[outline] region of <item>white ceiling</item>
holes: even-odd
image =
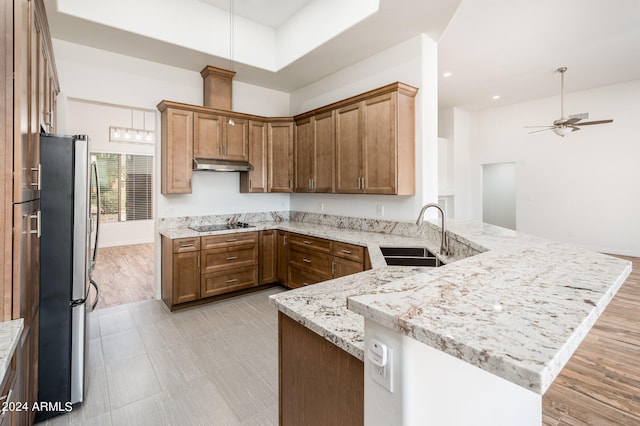
[[[553,70],[567,65],[565,87],[566,93],[640,78],[640,0],[380,0],[379,11],[351,27],[287,66],[275,72],[236,64],[237,80],[279,90],[293,91],[420,33],[425,33],[439,42],[439,73],[450,72],[452,77],[441,77],[439,84],[439,102],[441,107],[456,106],[471,111],[559,94],[559,77]],[[57,13],[54,1],[46,2],[53,37],[98,48],[197,71],[206,64],[228,66],[228,60],[113,28],[83,19]],[[313,0],[235,0],[234,8],[235,14],[276,29]],[[229,10],[230,0],[198,0],[213,7]],[[180,1],[180,7],[184,8],[189,3]],[[493,95],[499,95],[500,99],[492,100]]]
[[[312,0],[279,0],[275,1],[271,0],[198,0],[202,2],[223,10],[228,12],[233,4],[234,14],[273,28],[278,28],[293,15],[307,5]]]

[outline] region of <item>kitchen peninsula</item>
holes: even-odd
[[[277,228],[366,246],[371,259],[371,270],[272,296],[280,312],[281,323],[290,319],[296,325],[309,330],[365,366],[354,374],[364,374],[364,417],[368,424],[384,424],[392,420],[409,424],[431,418],[428,410],[439,410],[427,401],[431,396],[448,415],[469,419],[484,411],[501,407],[490,420],[493,425],[518,420],[519,424],[540,424],[541,397],[569,359],[630,272],[630,262],[571,246],[481,223],[452,222],[448,230],[454,256],[442,259],[447,265],[438,268],[386,267],[379,246],[404,246],[423,244],[437,253],[438,227],[428,222],[419,229],[411,224],[358,220],[292,212],[290,221],[255,223],[260,228]],[[394,393],[371,381],[365,347],[372,335],[394,350]],[[434,367],[444,372],[441,379],[433,376],[427,367]],[[296,383],[295,392],[303,393],[305,383]],[[509,398],[492,405],[491,401],[503,397],[505,392]],[[281,417],[285,414],[281,395]],[[446,389],[447,382],[456,389]]]

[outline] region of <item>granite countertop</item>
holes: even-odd
[[[331,226],[296,222],[262,223],[255,228],[218,232],[214,234],[277,228],[299,233],[368,246],[373,270],[270,296],[279,310],[361,360],[363,355],[364,318],[372,320],[537,393],[543,394],[561,370],[631,271],[631,263],[624,260],[494,226],[475,222],[450,221],[448,228],[450,242],[462,241],[476,251],[474,256],[442,258],[447,265],[437,268],[387,267],[379,250],[380,246],[425,246],[437,254],[439,244],[424,239],[380,232],[357,231]],[[163,235],[173,238],[206,235],[185,229],[161,230]]]
[[[0,384],[4,381],[6,375],[10,368],[11,360],[19,341],[24,325],[23,319],[0,322]]]

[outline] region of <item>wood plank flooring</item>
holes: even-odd
[[[640,258],[618,256],[633,261],[633,271],[560,374],[543,397],[543,425],[640,425]]]
[[[96,309],[115,306],[154,298],[155,293],[154,276],[154,243],[100,248],[93,277],[100,289],[100,297]]]

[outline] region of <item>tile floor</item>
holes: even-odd
[[[276,425],[278,421],[277,309],[269,303],[268,296],[284,290],[277,287],[182,311],[171,313],[161,301],[148,300],[97,310],[89,315],[90,336],[88,369],[90,379],[85,403],[66,414],[47,421],[47,425]]]

